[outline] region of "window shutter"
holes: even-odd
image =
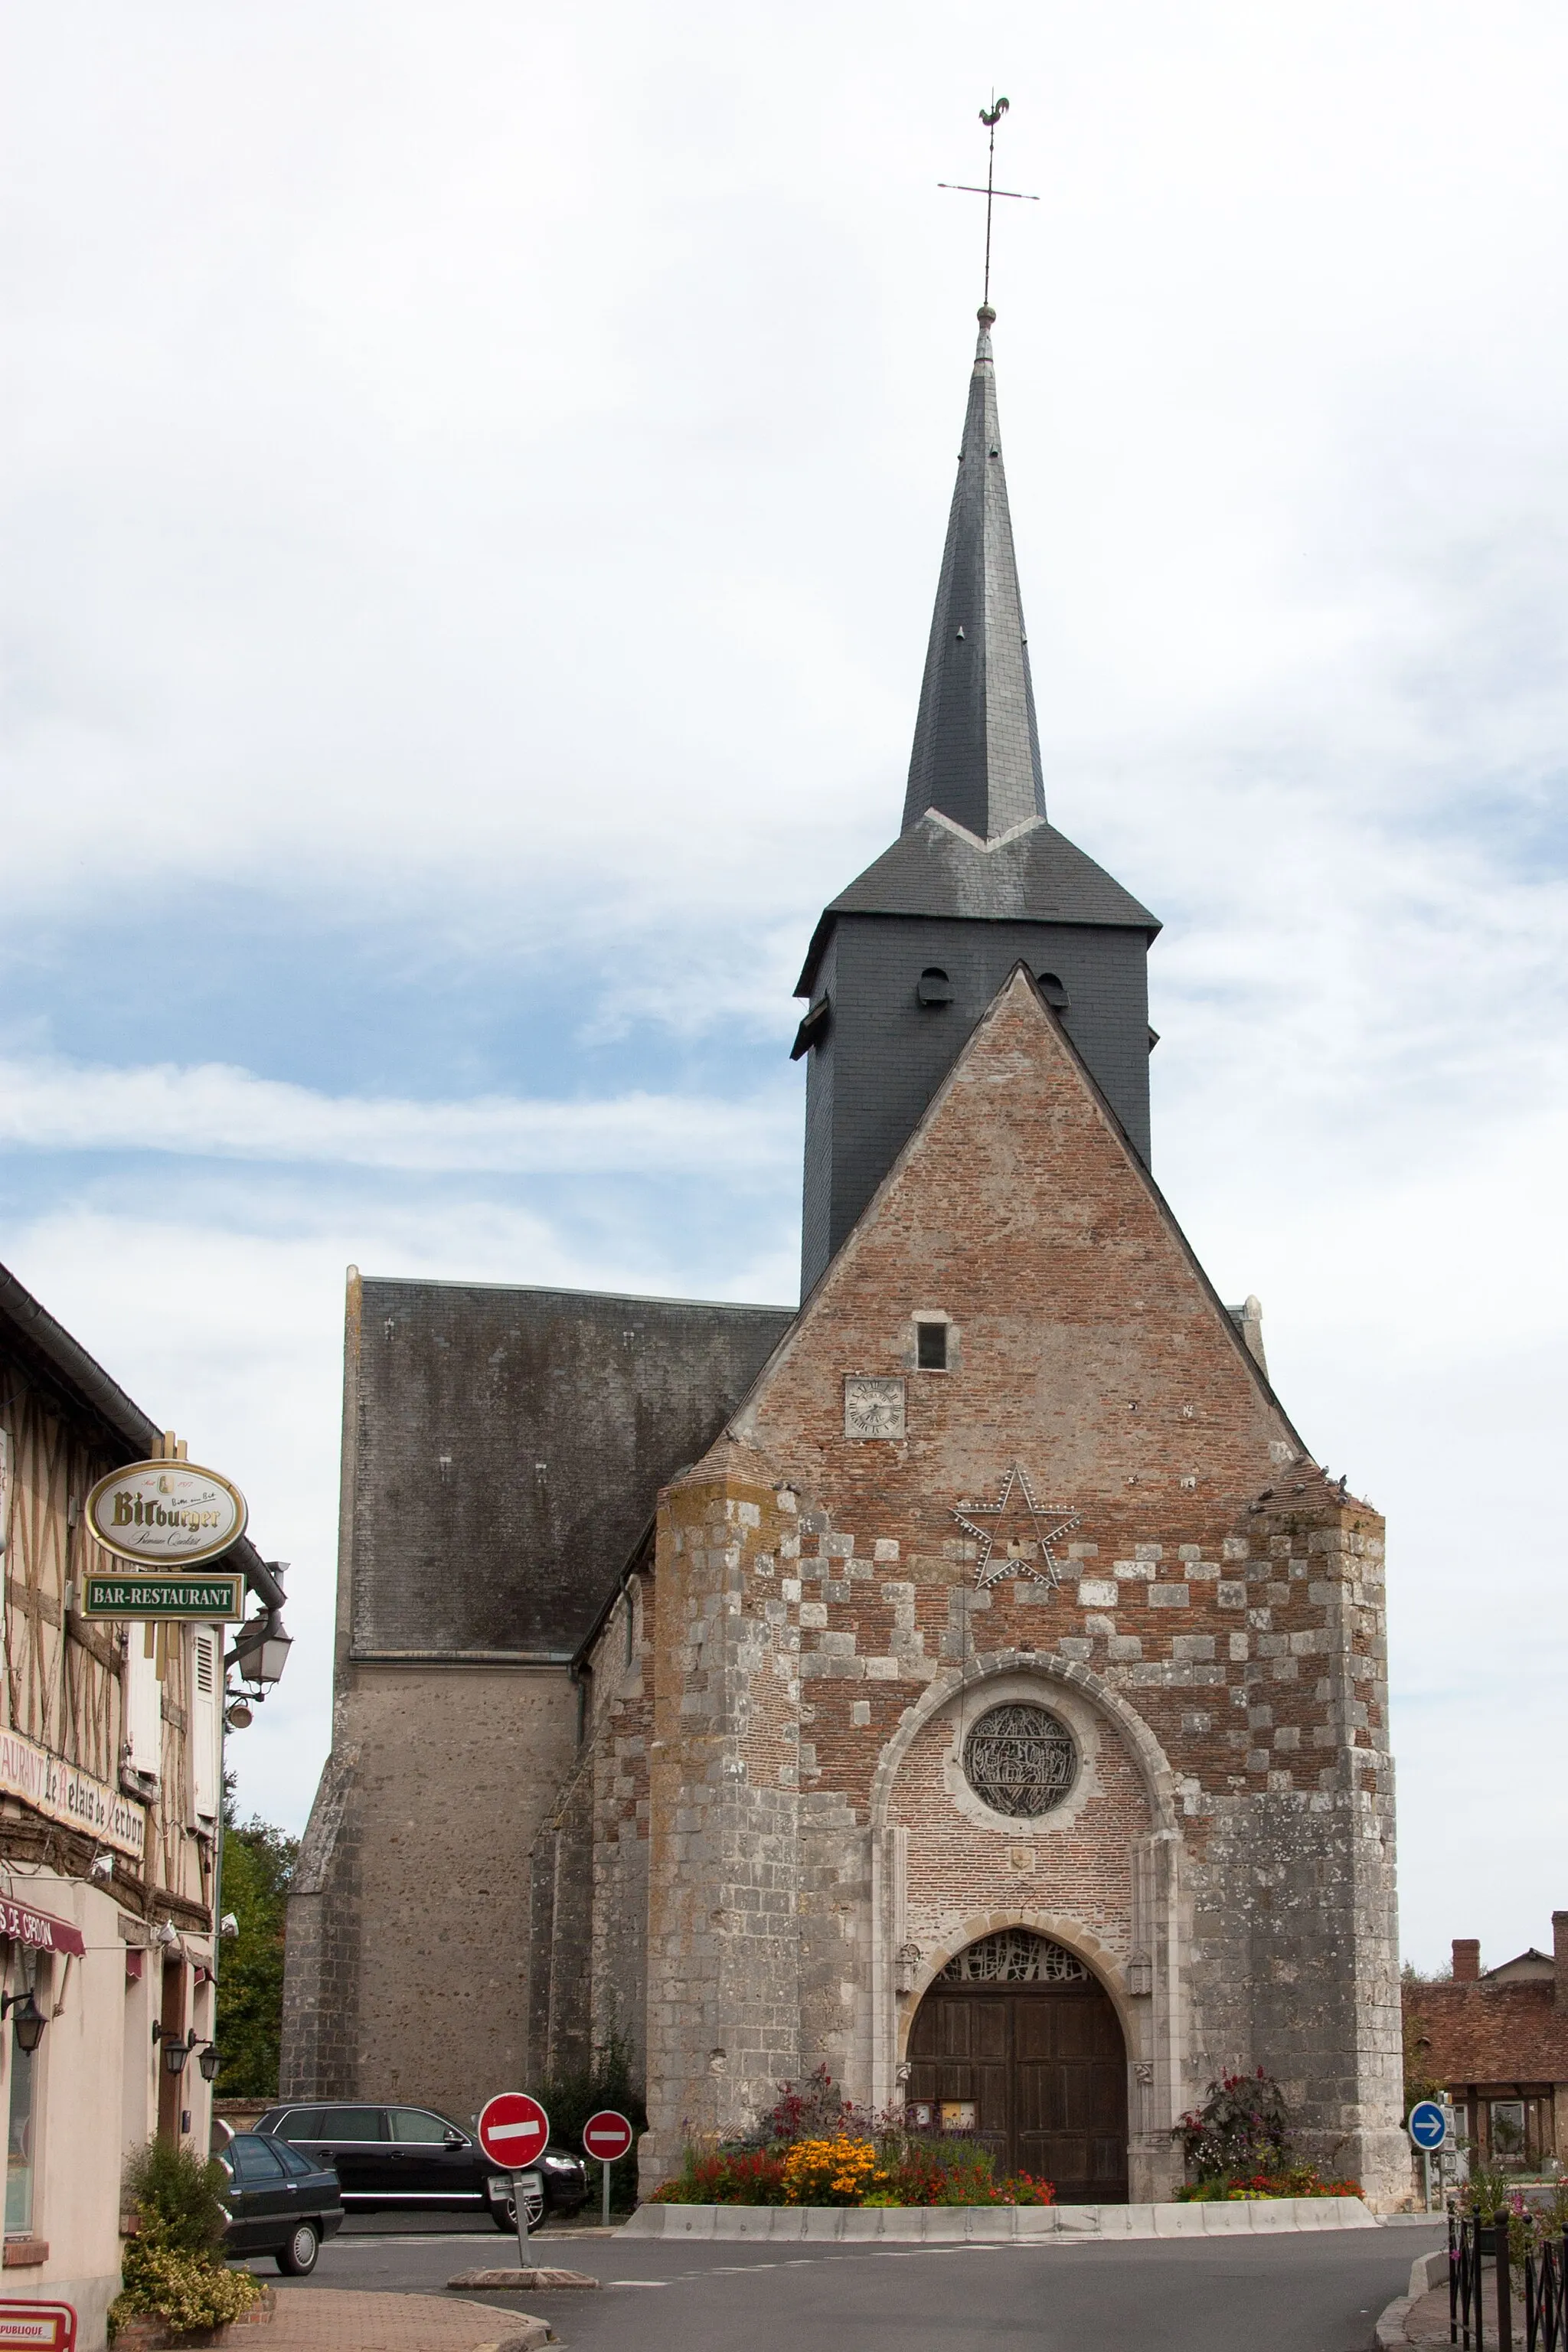
[[[218,1708],[221,1670],[218,1635],[215,1629],[197,1625],[192,1628],[192,1664],[189,1717],[189,1735],[194,1811],[198,1820],[212,1823],[217,1817],[220,1772]]]
[[[129,1646],[122,1675],[124,1725],[124,1762],[133,1773],[156,1779],[162,1770],[162,1687],[156,1662],[156,1626],[152,1622],[133,1622],[129,1627]]]

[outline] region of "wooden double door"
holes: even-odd
[[[1024,2171],[1054,2183],[1058,2203],[1125,2203],[1128,2194],[1126,2048],[1115,2009],[1102,1987],[1092,1979],[1074,1983],[936,1984],[928,1991],[913,2021],[909,2045],[908,2103],[931,2108],[932,2128],[971,2128],[993,2153],[999,2171]]]

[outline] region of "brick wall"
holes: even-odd
[[[777,2081],[825,2059],[859,2097],[889,2095],[918,1987],[969,1931],[1012,1919],[1046,1924],[1100,1973],[1121,2007],[1131,2072],[1135,2193],[1169,2183],[1173,2120],[1222,2067],[1263,2063],[1288,2080],[1312,2154],[1361,2174],[1378,2196],[1403,2189],[1381,1532],[1376,1516],[1322,1479],[1036,992],[1019,980],[1003,992],[732,1433],[663,1498],[656,1560],[649,1915],[649,2173],[672,2158],[681,2126],[720,2130],[749,2119]],[[1031,1690],[1071,1721],[1084,1761],[1079,1800],[1025,1828],[985,1816],[955,1769],[956,1720],[996,1694]],[[1023,1574],[1040,1528],[1016,1517],[991,1561],[1020,1572],[981,1586],[981,1542],[956,1510],[994,1497],[1014,1463],[1030,1477],[1060,1564],[1057,1582]],[[886,1441],[845,1436],[844,1377],[868,1373],[906,1381],[905,1432]],[[927,1313],[950,1318],[949,1371],[917,1370],[914,1324]]]

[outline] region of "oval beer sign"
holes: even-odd
[[[244,1534],[247,1515],[245,1498],[230,1482],[210,1470],[175,1459],[134,1462],[99,1481],[87,1497],[86,1515],[91,1533],[102,1547],[128,1561],[163,1567],[205,1561],[226,1550]]]

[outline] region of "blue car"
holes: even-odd
[[[279,2271],[289,2276],[307,2277],[315,2268],[321,2242],[340,2231],[345,2216],[336,2171],[312,2161],[289,2145],[254,2132],[236,2133],[217,2154],[230,2179],[225,2200],[230,2215],[224,2250],[231,2256],[273,2255]]]

